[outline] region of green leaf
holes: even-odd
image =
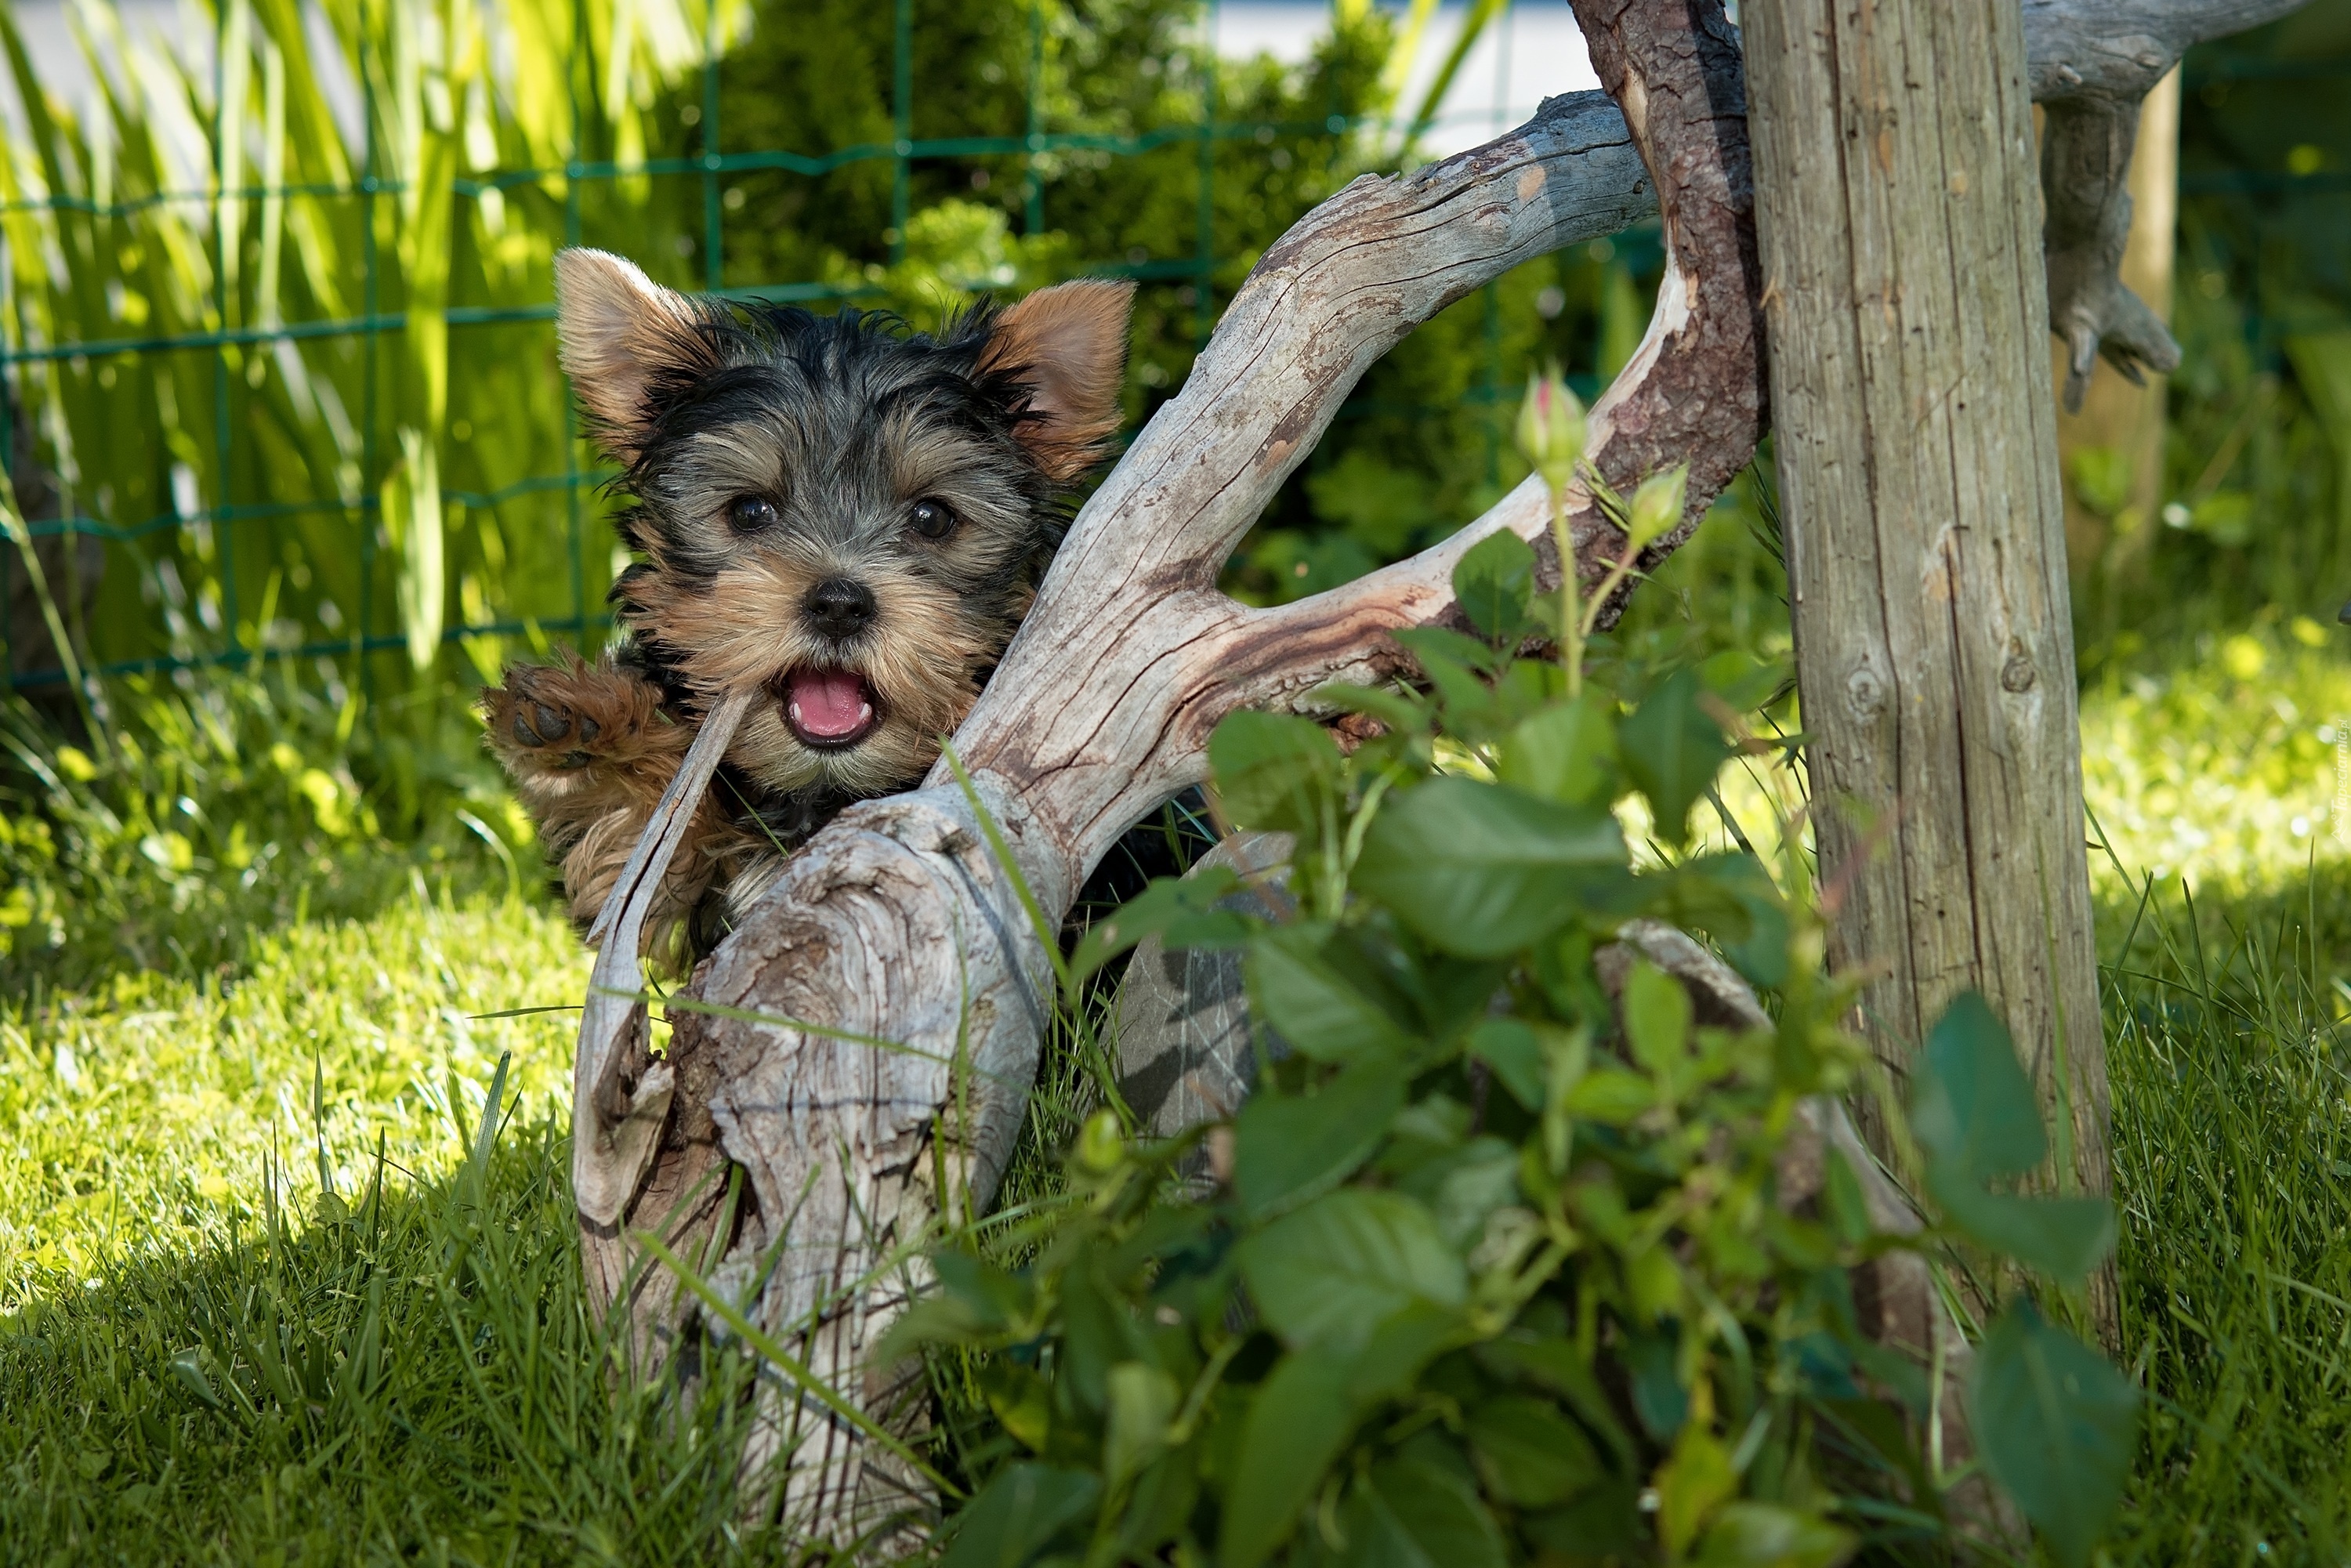
[[[1546,1061],[1541,1040],[1528,1025],[1515,1019],[1500,1018],[1484,1020],[1469,1037],[1468,1051],[1472,1057],[1486,1063],[1507,1090],[1524,1108],[1540,1112],[1545,1102]]]
[[[1700,705],[1701,689],[1694,673],[1684,669],[1666,680],[1620,725],[1618,734],[1626,772],[1649,802],[1659,835],[1677,847],[1687,841],[1689,807],[1702,795],[1730,752],[1719,727]]]
[[[1934,1028],[1915,1072],[1910,1119],[1914,1134],[1928,1155],[1925,1186],[1949,1224],[1978,1243],[2071,1284],[2087,1275],[2112,1244],[2113,1209],[2105,1198],[2029,1197],[1986,1191],[1986,1180],[2021,1175],[2038,1167],[2048,1148],[2037,1095],[2017,1058],[2008,1031],[1981,996],[1970,990],[1956,998]]]
[[[1365,686],[1333,681],[1313,690],[1306,699],[1311,705],[1365,715],[1379,721],[1392,731],[1404,734],[1418,734],[1429,727],[1430,716],[1426,704],[1417,695],[1378,686]]]
[[[1519,1150],[1504,1141],[1489,1135],[1479,1137],[1455,1154],[1416,1173],[1402,1187],[1427,1202],[1447,1243],[1466,1251],[1482,1237],[1489,1218],[1497,1209],[1520,1200]]]
[[[1747,712],[1761,706],[1788,679],[1789,672],[1785,664],[1762,662],[1742,649],[1725,649],[1703,661],[1698,668],[1700,684],[1722,698],[1733,711]]]
[[[1218,723],[1209,740],[1209,758],[1220,802],[1234,823],[1245,829],[1312,833],[1320,831],[1322,805],[1334,797],[1343,763],[1335,741],[1318,725],[1301,717],[1240,709]]]
[[[1528,1382],[1563,1394],[1583,1424],[1608,1444],[1620,1464],[1633,1460],[1635,1441],[1617,1418],[1614,1404],[1571,1339],[1562,1334],[1535,1335],[1521,1326],[1504,1338],[1486,1342],[1478,1347],[1478,1359],[1497,1377]]]
[[[1629,1389],[1635,1414],[1646,1432],[1662,1442],[1682,1430],[1689,1414],[1689,1392],[1682,1386],[1677,1370],[1677,1342],[1671,1333],[1647,1333],[1626,1336],[1621,1354],[1629,1375]]]
[[[1176,1412],[1182,1392],[1169,1374],[1141,1362],[1123,1362],[1111,1368],[1106,1377],[1107,1416],[1103,1442],[1102,1471],[1114,1487],[1138,1472],[1165,1444],[1169,1424]]]
[[[1491,670],[1495,651],[1459,632],[1442,627],[1418,627],[1394,631],[1390,636],[1414,656],[1437,694],[1445,727],[1455,733],[1485,732],[1499,716],[1495,695],[1481,674]]]
[[[1696,1562],[1698,1568],[1832,1568],[1850,1555],[1858,1543],[1853,1535],[1812,1514],[1768,1502],[1742,1501],[1727,1504],[1702,1542]]]
[[[1004,1429],[1033,1452],[1043,1453],[1050,1439],[1051,1426],[1051,1385],[1033,1369],[1006,1355],[994,1355],[983,1362],[979,1375],[980,1388],[989,1408]]]
[[[1561,804],[1605,807],[1614,793],[1620,764],[1614,699],[1589,693],[1574,699],[1552,704],[1520,722],[1501,743],[1496,775],[1503,783]]]
[[[1604,1067],[1587,1073],[1568,1092],[1564,1108],[1572,1116],[1612,1126],[1626,1125],[1656,1104],[1656,1089],[1648,1079],[1621,1069]]]
[[[1724,1446],[1710,1431],[1697,1422],[1687,1422],[1677,1435],[1671,1454],[1656,1474],[1658,1534],[1669,1560],[1679,1560],[1719,1506],[1737,1493],[1738,1479]]]
[[[1949,1223],[1980,1245],[2048,1274],[2068,1289],[2079,1284],[2105,1255],[2114,1241],[2115,1219],[2112,1203],[2103,1197],[2022,1196],[1991,1192],[1964,1178],[1947,1161],[1928,1161],[1925,1186]]]
[[[1980,994],[1970,989],[1957,996],[1931,1030],[1916,1073],[1910,1111],[1914,1134],[1931,1158],[1949,1164],[1965,1177],[1978,1181],[2022,1174],[2037,1167],[2046,1153],[2047,1142],[2038,1099],[2017,1058],[2009,1031]]]
[[[1646,1518],[1641,1506],[1641,1489],[1632,1478],[1612,1476],[1563,1508],[1526,1518],[1523,1526],[1535,1544],[1572,1562],[1644,1562],[1650,1551]]]
[[[1510,1502],[1523,1507],[1541,1507],[1562,1502],[1603,1476],[1600,1460],[1585,1433],[1548,1402],[1524,1396],[1506,1396],[1487,1401],[1470,1411],[1466,1429],[1479,1468],[1491,1489]]]
[[[1403,1068],[1374,1060],[1357,1062],[1313,1096],[1259,1092],[1249,1100],[1235,1120],[1234,1185],[1245,1214],[1259,1219],[1296,1206],[1343,1179],[1372,1155],[1404,1103],[1406,1082]]]
[[[1625,984],[1623,1006],[1625,1030],[1634,1060],[1655,1074],[1668,1075],[1687,1056],[1693,1009],[1687,992],[1677,980],[1637,956]]]
[[[885,1365],[925,1343],[972,1343],[999,1333],[1027,1314],[1033,1301],[1033,1291],[1026,1281],[966,1252],[944,1248],[931,1255],[939,1288],[914,1303],[889,1332],[875,1354]]]
[[[1382,1320],[1355,1356],[1347,1393],[1362,1406],[1410,1394],[1423,1369],[1437,1356],[1479,1337],[1461,1310],[1420,1300]]]
[[[1787,983],[1791,929],[1785,901],[1763,863],[1751,853],[1707,855],[1677,868],[1685,877],[1701,878],[1735,902],[1744,917],[1745,931],[1734,931],[1719,919],[1695,922],[1715,937],[1728,961],[1745,977],[1760,988],[1775,988]]]
[[[1467,1482],[1436,1465],[1410,1458],[1378,1465],[1356,1492],[1345,1517],[1348,1545],[1343,1563],[1384,1568],[1502,1568],[1507,1562],[1501,1533],[1493,1518]]]
[[[1023,1568],[1064,1529],[1092,1510],[1102,1484],[1093,1474],[1026,1462],[1010,1465],[1000,1470],[956,1518],[954,1537],[941,1561],[940,1568]]]
[[[2042,1318],[2030,1301],[2020,1299],[2005,1312],[1979,1347],[1972,1372],[1970,1405],[1976,1441],[1988,1469],[2041,1532],[2053,1558],[2068,1568],[2085,1563],[2116,1513],[2135,1451],[2139,1391],[2097,1353]]]
[[[1266,1322],[1293,1347],[1326,1343],[1353,1350],[1364,1345],[1382,1321],[1416,1303],[1456,1308],[1467,1299],[1468,1280],[1461,1260],[1445,1243],[1426,1205],[1395,1192],[1346,1186],[1311,1203],[1241,1243],[1241,1272]]]
[[[1179,1448],[1149,1466],[1137,1479],[1117,1522],[1116,1539],[1124,1554],[1123,1561],[1161,1562],[1161,1549],[1182,1531],[1198,1501],[1197,1453]]]
[[[1401,1056],[1412,1047],[1414,1039],[1382,1005],[1333,965],[1326,953],[1327,932],[1294,925],[1270,932],[1251,946],[1244,968],[1249,997],[1261,1019],[1299,1051],[1318,1061],[1343,1062],[1368,1056]]]
[[[1575,916],[1579,892],[1625,865],[1627,852],[1614,820],[1602,810],[1563,806],[1508,789],[1456,778],[1437,778],[1391,800],[1372,822],[1354,872],[1354,883],[1440,950],[1478,957],[1500,956],[1527,947]]]
[[[1072,981],[1084,979],[1113,957],[1151,936],[1172,936],[1176,927],[1189,927],[1183,936],[1244,937],[1249,928],[1241,918],[1228,915],[1226,925],[1206,925],[1217,902],[1240,887],[1239,876],[1228,866],[1211,863],[1186,876],[1154,878],[1141,894],[1085,931],[1070,960]]]
[[[1356,1412],[1346,1394],[1350,1370],[1347,1358],[1332,1349],[1319,1347],[1285,1355],[1261,1385],[1249,1409],[1224,1501],[1219,1558],[1221,1568],[1256,1568],[1287,1538],[1355,1425]]]
[[[1494,777],[1515,789],[1569,806],[1606,806],[1614,793],[1620,762],[1614,700],[1588,692],[1573,701],[1554,704],[1520,721],[1503,739]]]
[[[1432,664],[1450,665],[1458,674],[1473,676],[1479,673],[1493,673],[1499,659],[1495,650],[1468,635],[1447,627],[1405,627],[1391,632],[1390,636],[1414,656],[1434,680],[1438,676]]]
[[[1533,591],[1535,556],[1527,543],[1509,529],[1499,529],[1470,548],[1457,564],[1451,576],[1457,601],[1468,621],[1490,641],[1513,643],[1528,628],[1528,608]]]

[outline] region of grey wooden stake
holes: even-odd
[[[1762,0],[1744,18],[1767,339],[1799,679],[1824,904],[1832,904],[1832,963],[1877,974],[1863,994],[1866,1033],[1897,1079],[1943,1007],[1963,988],[1979,988],[2005,1019],[2055,1118],[2060,1186],[2106,1190],[2108,1103],[2086,868],[2076,706],[2035,152],[2023,36],[2016,6],[1928,0]],[[2092,1286],[2096,1321],[2113,1325],[2112,1275]]]

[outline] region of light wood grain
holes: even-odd
[[[1765,0],[1746,14],[1778,458],[1807,758],[1834,966],[1876,973],[1862,1004],[1869,1037],[1898,1082],[1926,1031],[1955,993],[1977,988],[2009,1022],[2037,1082],[2071,1133],[2063,1182],[2105,1191],[2107,1101],[2084,840],[2075,694],[2034,166],[2023,40],[2014,10],[1918,0]]]

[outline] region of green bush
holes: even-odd
[[[74,746],[19,701],[0,708],[0,742],[10,762],[0,777],[0,991],[77,990],[125,966],[190,976],[246,960],[252,940],[289,922],[364,913],[423,875],[469,887],[489,880],[519,888],[521,870],[507,841],[528,846],[531,830],[483,762],[426,779],[434,818],[395,845],[362,779],[389,772],[378,749],[394,743],[360,727],[357,698],[335,706],[290,673],[275,667],[252,675],[220,671],[204,682],[131,676],[111,685],[92,741]]]
[[[1776,1202],[1777,1167],[1804,1098],[1860,1089],[1865,1051],[1839,1029],[1854,992],[1820,977],[1821,927],[1750,855],[1680,855],[1689,812],[1732,749],[1718,719],[1771,689],[1735,659],[1666,674],[1630,707],[1568,668],[1510,655],[1558,612],[1531,600],[1532,552],[1501,534],[1465,556],[1454,583],[1481,632],[1405,632],[1433,693],[1328,691],[1386,727],[1350,757],[1308,720],[1241,713],[1220,725],[1210,747],[1219,800],[1237,826],[1294,834],[1295,918],[1276,925],[1217,907],[1232,875],[1159,883],[1076,953],[1079,977],[1141,936],[1241,950],[1262,1061],[1255,1094],[1228,1124],[1162,1142],[1131,1137],[1105,1109],[1077,1137],[1061,1200],[973,1246],[937,1253],[941,1291],[909,1312],[892,1346],[928,1351],[944,1386],[977,1396],[956,1435],[976,1495],[952,1523],[946,1564],[1144,1562],[1495,1563],[1527,1561],[1833,1564],[1858,1549],[1946,1551],[1957,1528],[1926,1432],[1936,1396],[1926,1372],[1859,1331],[1848,1270],[1894,1248],[1960,1246],[2077,1286],[2112,1244],[2107,1204],[2005,1191],[2047,1155],[2039,1107],[2005,1031],[1978,998],[1956,1003],[1917,1063],[1909,1123],[1941,1223],[1920,1237],[1876,1230],[1853,1170],[1834,1149],[1817,1215]],[[1983,1460],[2063,1563],[2084,1563],[2121,1493],[2136,1426],[2136,1389],[2016,1294],[1981,1343],[1970,1400]],[[1595,954],[1636,915],[1704,932],[1777,1003],[1771,1028],[1700,1027],[1682,984],[1637,959],[1612,998]],[[1636,864],[1612,808],[1639,796],[1667,852]],[[1206,1141],[1216,1190],[1192,1202],[1178,1166]]]

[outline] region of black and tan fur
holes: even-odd
[[[489,737],[559,864],[573,918],[591,922],[710,704],[727,691],[759,689],[648,925],[648,951],[679,967],[710,947],[797,847],[849,801],[910,787],[927,770],[1018,626],[1066,522],[1071,492],[1116,429],[1131,285],[1085,280],[1043,290],[1002,311],[982,305],[934,336],[908,333],[889,318],[690,298],[660,287],[619,256],[573,249],[557,257],[559,353],[604,447],[622,465],[620,532],[637,558],[611,590],[623,642],[594,664],[513,665],[482,700]],[[800,727],[787,708],[820,670],[836,694],[853,674],[871,717],[843,743]]]

